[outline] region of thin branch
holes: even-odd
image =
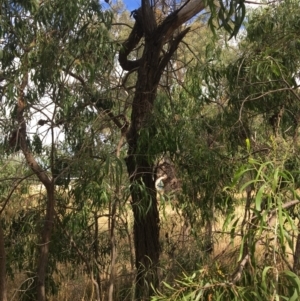
[[[116,22],[118,23],[113,23],[110,25],[115,26],[126,26],[130,28],[131,29],[133,29],[133,27],[126,23],[120,22]]]
[[[250,259],[250,255],[248,253],[240,262],[239,264],[232,275],[231,276],[231,283],[234,284],[238,282],[241,279],[242,273],[246,265]]]
[[[0,215],[1,215],[10,199],[12,195],[20,183],[33,175],[34,174],[30,174],[21,179],[16,182],[18,183],[15,183],[5,200],[3,205],[0,211]]]
[[[270,1],[267,3],[258,2],[245,0],[244,3],[247,4],[262,5],[268,5],[274,3],[276,3],[276,1]]]
[[[282,209],[288,209],[300,203],[300,200],[294,200],[290,201],[281,205]],[[278,209],[279,208],[274,208],[276,209],[271,210],[269,214],[268,223],[270,223],[270,222],[276,213],[277,213]],[[255,217],[251,219],[257,218]]]
[[[175,37],[176,38],[172,41],[171,46],[169,50],[163,57],[158,67],[157,76],[161,77],[160,76],[162,72],[170,60],[175,51],[176,51],[179,44],[188,32],[191,29],[188,27]]]
[[[143,27],[142,18],[142,14],[141,9],[137,9],[139,10],[134,11],[134,16],[136,20],[136,21],[132,30],[127,40],[123,43],[120,51],[119,52],[119,62],[122,68],[127,71],[130,71],[139,67],[140,63],[140,59],[134,60],[132,61],[127,59],[128,56],[135,47],[137,46],[144,34]]]

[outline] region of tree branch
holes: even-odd
[[[35,159],[32,153],[28,147],[26,139],[26,122],[23,114],[26,106],[25,95],[24,91],[27,85],[28,81],[28,73],[25,73],[22,82],[19,88],[19,96],[17,102],[17,117],[19,128],[18,132],[19,138],[19,143],[28,165],[31,169],[37,176],[43,184],[48,191],[51,186],[51,181],[45,172],[45,170],[41,168],[37,161]]]
[[[236,283],[241,279],[242,273],[247,263],[250,259],[250,257],[248,253],[240,262],[233,274],[232,273],[231,279],[231,283],[235,284]]]
[[[177,49],[179,44],[190,29],[189,27],[188,27],[176,36],[174,40],[171,42],[171,46],[169,50],[163,57],[159,65],[158,69],[157,76],[160,76],[166,66],[170,60],[172,56]]]
[[[149,0],[142,0],[142,7],[132,12],[136,22],[128,38],[122,45],[122,47],[119,53],[119,63],[124,70],[129,71],[139,67],[141,59],[133,60],[128,60],[127,57],[136,46],[144,35],[145,33],[147,37],[154,35],[157,36],[157,42],[162,45],[169,41],[175,30],[181,26],[184,23],[189,20],[204,9],[205,5],[204,1],[198,0],[189,0],[182,6],[171,14],[157,27],[153,11],[149,4]],[[182,36],[176,36],[174,46],[178,40],[177,46],[187,32],[183,31],[186,33]]]
[[[142,13],[143,27],[146,39],[149,35],[150,37],[155,30],[157,26],[153,10],[150,6],[149,1],[150,0],[142,0]]]
[[[196,15],[200,12],[205,8],[205,1],[199,0],[190,0],[186,2],[185,1],[184,5],[169,15],[156,30],[161,31],[161,37],[163,40],[163,44],[169,40],[176,29]]]
[[[127,40],[123,43],[120,51],[119,52],[119,62],[122,68],[127,71],[130,71],[134,69],[139,67],[140,63],[139,59],[131,61],[126,58],[137,45],[143,36],[144,35],[142,18],[142,14],[141,9],[137,9],[139,10],[133,11],[133,15],[136,21],[132,30]]]

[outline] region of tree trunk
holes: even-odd
[[[158,266],[160,249],[159,244],[159,217],[154,182],[152,178],[152,167],[146,164],[143,167],[139,166],[134,162],[136,156],[129,156],[127,160],[127,166],[129,174],[134,177],[135,174],[140,174],[143,176],[138,180],[132,180],[131,190],[132,202],[132,207],[134,218],[134,235],[135,257],[135,263],[137,271],[135,294],[136,300],[148,300],[149,296],[153,293],[151,287],[157,288],[159,283],[157,270]]]
[[[116,224],[117,204],[117,200],[116,198],[112,201],[111,206],[111,215],[109,228],[110,234],[110,241],[111,249],[110,253],[111,259],[111,263],[109,280],[108,301],[113,301],[114,299],[114,287],[116,279],[116,270],[117,250],[116,241],[115,230]],[[117,192],[119,192],[119,189],[117,189]]]
[[[7,301],[6,281],[6,257],[4,243],[4,235],[2,225],[0,220],[0,301]]]
[[[136,86],[136,91],[132,106],[131,125],[127,134],[127,141],[129,146],[128,155],[126,162],[131,185],[132,208],[134,217],[134,241],[136,256],[135,263],[137,271],[136,284],[136,300],[148,300],[152,292],[151,285],[154,289],[158,287],[158,275],[157,270],[160,250],[159,243],[159,215],[157,205],[155,183],[153,174],[154,170],[153,162],[149,162],[148,150],[151,143],[151,128],[150,121],[152,114],[154,101],[156,96],[158,81],[155,72],[158,65],[160,50],[160,45],[155,45],[154,39],[145,46],[144,54],[138,74],[138,78]],[[140,139],[140,133],[145,128],[148,132],[148,140]]]
[[[294,253],[294,258],[293,269],[294,273],[300,276],[300,232],[297,236],[296,245]],[[298,231],[300,231],[300,220],[298,223]]]
[[[26,139],[27,132],[26,125],[26,121],[24,117],[24,112],[26,108],[25,92],[28,82],[28,73],[26,70],[26,58],[25,61],[25,70],[21,84],[19,88],[19,93],[17,103],[17,117],[18,125],[17,138],[16,143],[18,143],[22,151],[28,165],[45,187],[47,192],[47,205],[44,226],[41,232],[40,251],[37,269],[37,286],[36,284],[37,292],[37,301],[45,301],[46,299],[45,281],[46,277],[46,272],[49,254],[49,248],[54,222],[55,197],[54,192],[55,192],[54,179],[50,179],[45,171],[38,163],[33,154],[28,146]],[[50,159],[52,165],[53,163],[54,143],[52,145],[52,156]]]
[[[154,166],[148,150],[151,143],[151,121],[154,103],[160,79],[164,70],[181,41],[189,30],[189,27],[173,37],[173,34],[177,28],[204,8],[204,2],[197,0],[188,1],[179,9],[170,14],[160,25],[156,24],[154,13],[148,0],[142,0],[142,7],[132,13],[136,22],[127,40],[123,43],[119,55],[119,62],[123,69],[132,72],[137,69],[137,77],[136,88],[132,106],[131,123],[126,136],[128,145],[128,152],[126,161],[131,187],[132,208],[134,216],[134,241],[136,256],[135,262],[137,271],[136,286],[136,300],[148,300],[152,292],[152,287],[156,289],[159,283],[157,270],[158,266],[160,249],[159,242],[159,219],[154,178]],[[138,44],[144,35],[144,50],[141,58],[131,62],[127,57]],[[168,44],[167,50],[163,52],[163,46]],[[147,131],[147,135],[143,135],[143,131]]]
[[[94,236],[94,256],[97,267],[96,270],[96,278],[94,282],[96,288],[97,300],[98,301],[102,301],[102,287],[100,274],[101,272],[98,267],[100,266],[97,264],[99,259],[99,230],[98,217],[97,212],[94,212],[94,221],[95,225]]]
[[[53,229],[54,225],[54,217],[55,203],[54,188],[54,184],[47,188],[47,205],[45,218],[44,225],[41,235],[41,239],[40,252],[38,261],[37,274],[37,301],[46,301],[46,291],[45,287],[46,273],[49,255],[50,242]]]

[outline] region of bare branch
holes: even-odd
[[[189,27],[188,27],[175,37],[175,39],[171,42],[171,46],[169,50],[164,56],[159,65],[157,75],[160,76],[160,75],[170,60],[175,51],[176,51],[179,44],[190,29]]]
[[[34,174],[30,174],[22,178],[17,181],[16,182],[11,189],[3,204],[1,209],[0,210],[0,215],[2,214],[6,206],[15,190],[18,188],[19,184],[33,175]]]
[[[247,263],[250,259],[250,257],[248,253],[240,262],[239,264],[232,275],[231,276],[231,283],[235,284],[236,283],[241,279],[242,273]]]

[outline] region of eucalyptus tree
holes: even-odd
[[[244,206],[245,213],[241,218],[241,226],[237,217],[230,231],[231,239],[236,235],[243,237],[238,258],[234,264],[220,261],[216,264],[224,267],[225,275],[216,276],[213,271],[214,262],[209,268],[182,278],[178,290],[166,286],[167,295],[159,295],[152,300],[212,299],[225,300],[251,300],[255,298],[262,300],[277,299],[299,299],[299,240],[298,229],[299,195],[297,191],[299,187],[299,118],[299,1],[277,1],[252,12],[247,18],[245,35],[241,38],[238,50],[225,61],[224,56],[224,45],[209,50],[206,64],[200,63],[194,68],[190,68],[186,81],[186,91],[192,94],[198,102],[203,103],[201,115],[190,122],[192,130],[187,138],[183,136],[183,157],[179,164],[183,170],[187,170],[185,186],[189,196],[194,195],[197,202],[193,206],[202,208],[210,204],[211,200],[221,200],[220,205],[223,210],[235,191],[243,192],[245,197],[237,201]],[[200,160],[205,166],[204,170],[198,170],[194,167]],[[200,152],[192,148],[190,140],[199,144]],[[287,260],[288,246],[291,251],[291,257]],[[189,110],[188,106],[182,110]]]
[[[130,73],[136,72],[135,92],[132,100],[130,125],[124,134],[128,144],[128,151],[126,161],[128,173],[131,183],[131,189],[132,207],[134,215],[134,238],[136,255],[137,281],[136,295],[138,299],[148,298],[151,290],[150,286],[155,289],[158,285],[158,275],[157,271],[160,250],[159,239],[159,218],[155,188],[154,159],[147,151],[151,145],[152,138],[155,133],[155,120],[153,116],[153,107],[155,103],[158,89],[163,73],[177,49],[179,45],[190,30],[189,22],[199,13],[209,10],[211,16],[208,22],[213,29],[219,25],[223,27],[233,35],[237,33],[245,13],[244,1],[229,1],[224,2],[190,0],[180,3],[174,10],[164,17],[157,19],[155,15],[155,3],[148,0],[142,0],[140,8],[132,12],[135,22],[134,26],[127,40],[122,44],[119,54],[119,61],[122,68]],[[143,40],[143,48],[141,56],[131,61],[128,57],[135,49]]]
[[[298,1],[287,0],[256,11],[251,15],[247,27],[247,37],[242,45],[243,52],[239,58],[226,68],[225,75],[228,82],[228,89],[230,97],[230,104],[236,113],[236,117],[248,136],[252,135],[252,151],[260,152],[267,147],[273,156],[275,166],[279,165],[290,176],[281,178],[278,184],[278,195],[289,186],[295,190],[299,188],[299,159],[298,155],[299,147],[299,115],[300,111],[299,102],[299,70],[300,66],[299,55],[299,24],[300,6]],[[299,245],[300,238],[298,234],[295,245],[290,245],[293,251],[293,265],[288,268],[299,275],[300,268],[299,259]],[[284,207],[290,202],[294,205],[285,213],[296,223],[296,217],[298,213],[297,202],[293,203],[294,195],[285,198]],[[255,120],[259,119],[264,126],[258,126]],[[271,205],[280,206],[275,200]],[[285,247],[282,247],[284,257]],[[265,161],[269,156],[264,155]]]
[[[110,40],[109,31],[112,17],[110,12],[102,10],[97,1],[19,1],[3,0],[1,4],[0,36],[1,40],[1,79],[2,116],[5,120],[1,120],[6,136],[2,138],[2,145],[7,153],[20,151],[24,156],[28,166],[45,188],[47,196],[44,205],[45,214],[38,245],[39,250],[35,278],[36,300],[46,300],[46,279],[52,233],[56,223],[55,214],[56,202],[55,187],[70,169],[70,161],[63,165],[59,157],[63,150],[63,141],[67,142],[69,152],[87,155],[97,161],[97,154],[92,154],[92,146],[101,140],[101,124],[96,132],[90,124],[96,120],[99,112],[110,108],[112,104],[107,97],[109,83],[108,79],[113,65],[113,45]]]

